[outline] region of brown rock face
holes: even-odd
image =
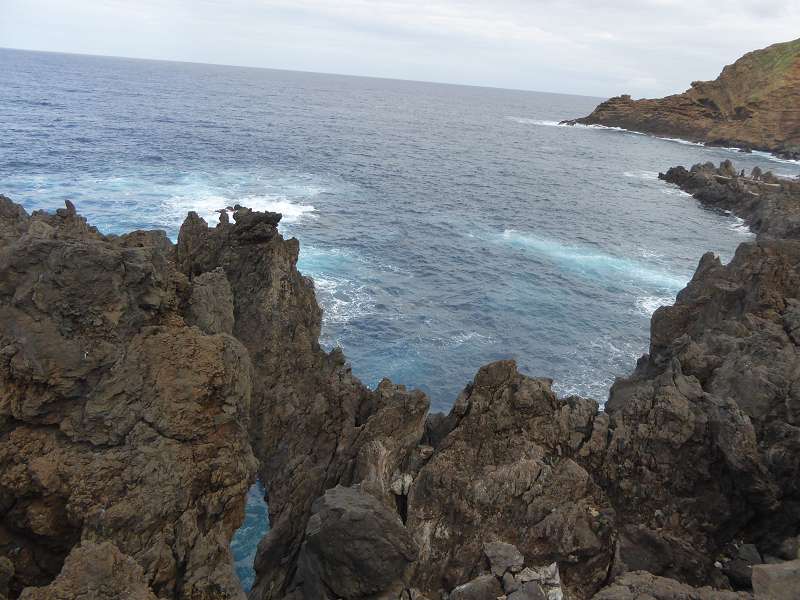
[[[176,262],[193,283],[202,279],[205,287],[213,273],[224,272],[233,296],[233,334],[246,346],[253,364],[253,414],[251,436],[260,464],[259,473],[269,494],[271,530],[259,546],[256,562],[257,579],[251,598],[281,598],[289,592],[311,599],[319,597],[316,589],[293,577],[315,500],[333,487],[357,484],[380,500],[393,512],[403,505],[409,488],[404,482],[423,430],[429,402],[424,395],[384,381],[374,392],[361,384],[349,371],[340,352],[325,353],[318,344],[322,316],[314,295],[313,283],[296,270],[299,247],[296,239],[284,241],[275,228],[276,215],[239,208],[234,213],[235,225],[224,219],[213,229],[192,213],[181,228],[176,251]]]
[[[709,587],[695,588],[670,579],[654,576],[648,572],[639,571],[626,574],[618,579],[610,586],[604,589],[593,597],[592,600],[732,600],[752,600],[753,596],[748,593],[716,590]]]
[[[157,600],[145,581],[144,574],[141,568],[131,557],[124,554],[113,544],[109,542],[98,544],[87,542],[74,548],[65,561],[62,571],[50,585],[40,588],[27,588],[19,599],[24,600],[117,600],[121,598],[128,600]]]
[[[325,353],[318,344],[321,316],[311,281],[297,271],[298,242],[281,238],[276,226],[281,216],[238,207],[213,229],[191,212],[174,247],[160,231],[103,237],[68,205],[54,215],[32,214],[0,196],[0,598],[107,598],[221,600],[244,597],[232,570],[228,547],[257,468],[268,492],[272,529],[259,546],[252,600],[438,600],[442,598],[583,599],[743,600],[751,595],[729,590],[799,585],[795,563],[771,564],[797,558],[800,521],[800,197],[797,185],[756,171],[746,178],[725,164],[672,169],[664,176],[710,206],[736,212],[760,232],[758,241],[741,245],[729,266],[707,254],[674,306],[658,310],[651,321],[651,348],[631,376],[615,382],[604,414],[591,399],[555,397],[550,380],[525,377],[510,360],[484,366],[447,415],[427,415],[428,398],[385,380],[372,391],[352,376],[340,351]]]
[[[762,553],[776,555],[782,539],[795,533],[800,517],[797,475],[800,464],[800,397],[797,393],[800,371],[800,357],[794,331],[800,287],[800,242],[791,240],[761,240],[740,246],[731,264],[724,266],[711,254],[704,256],[693,279],[679,295],[675,306],[658,309],[651,323],[651,355],[643,357],[632,376],[615,382],[606,409],[611,418],[611,436],[604,468],[604,486],[625,525],[620,546],[623,563],[694,583],[719,581],[713,561],[733,539],[753,541]]]
[[[519,374],[511,360],[484,366],[458,399],[448,418],[448,430],[416,477],[409,496],[408,523],[421,554],[412,583],[432,598],[486,571],[485,542],[502,542],[515,545],[530,564],[557,563],[566,587],[577,599],[589,596],[605,581],[613,554],[613,512],[607,499],[588,472],[573,459],[589,440],[597,405],[590,400],[573,400],[572,404],[558,400],[551,390],[549,380],[527,378]],[[581,422],[582,427],[574,427],[574,421]]]
[[[789,157],[800,157],[800,39],[748,53],[731,65],[725,67],[717,79],[710,82],[693,82],[691,88],[683,93],[659,99],[632,100],[630,96],[615,97],[599,105],[591,115],[567,123],[618,127],[660,136],[675,137],[716,145],[734,146],[772,152]]]
[[[252,375],[249,357],[243,346],[229,334],[209,335],[185,324],[186,306],[192,304],[192,285],[173,266],[163,244],[129,246],[130,237],[106,238],[87,226],[70,205],[53,216],[37,213],[29,217],[21,208],[0,197],[0,361],[0,552],[14,564],[8,592],[16,598],[24,587],[52,584],[50,591],[27,591],[27,597],[83,597],[80,586],[102,577],[102,569],[123,565],[132,578],[144,574],[135,594],[149,590],[161,597],[203,599],[242,598],[228,548],[231,535],[243,517],[244,495],[254,476],[255,462],[247,439]],[[106,552],[111,562],[100,565],[91,557]],[[80,539],[85,545],[73,552]]]

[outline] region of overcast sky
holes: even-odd
[[[0,0],[0,47],[6,47],[242,65],[460,83],[605,96],[626,92],[639,96],[657,96],[685,90],[692,80],[715,78],[723,66],[749,50],[800,37],[800,0],[565,0],[182,0]]]

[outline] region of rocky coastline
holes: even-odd
[[[482,367],[447,414],[430,414],[427,396],[385,380],[372,391],[354,377],[340,351],[325,352],[318,343],[322,318],[311,281],[296,270],[299,242],[279,235],[280,215],[235,207],[223,210],[215,227],[190,212],[174,245],[160,230],[103,236],[68,204],[55,213],[32,213],[0,195],[0,598],[245,600],[230,557],[230,539],[243,518],[246,492],[258,476],[267,490],[272,528],[259,545],[250,600],[642,600],[783,600],[796,597],[800,576],[800,183],[757,172],[746,176],[727,163],[672,169],[661,176],[711,207],[740,215],[759,235],[741,246],[728,266],[708,253],[673,306],[658,309],[651,320],[651,347],[630,376],[616,380],[603,411],[593,399],[555,396],[550,380],[522,375],[512,360]]]
[[[724,68],[717,80],[692,82],[690,89],[682,93],[658,99],[632,99],[630,95],[617,96],[602,103],[588,116],[562,122],[571,125],[599,125],[624,129],[663,137],[678,138],[709,145],[740,148],[745,151],[758,150],[772,153],[783,158],[800,160],[800,39],[751,52]]]

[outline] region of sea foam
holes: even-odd
[[[544,256],[556,262],[562,267],[581,272],[607,276],[612,275],[629,280],[636,280],[657,286],[664,289],[679,290],[686,284],[686,280],[671,273],[650,266],[635,260],[615,256],[584,247],[569,245],[553,240],[538,237],[528,233],[524,233],[511,229],[505,229],[502,235],[502,239],[515,246]]]

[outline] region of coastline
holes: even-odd
[[[800,447],[792,382],[798,362],[793,350],[800,342],[800,222],[795,211],[800,185],[758,172],[742,179],[730,164],[671,169],[664,177],[708,206],[733,211],[759,233],[755,241],[742,243],[728,266],[708,253],[673,306],[659,308],[651,319],[651,347],[630,376],[616,380],[604,412],[591,399],[555,396],[551,380],[521,375],[512,360],[482,367],[448,414],[429,414],[426,395],[385,381],[372,391],[353,377],[340,350],[326,353],[318,345],[321,315],[311,282],[296,270],[299,245],[276,231],[282,215],[239,207],[221,213],[216,228],[190,212],[175,246],[159,231],[103,236],[68,204],[54,214],[32,213],[0,197],[0,266],[3,354],[0,384],[8,399],[0,405],[0,473],[23,473],[7,482],[14,509],[1,523],[2,531],[25,551],[0,563],[14,592],[33,599],[109,580],[116,594],[145,598],[240,598],[227,544],[243,516],[244,498],[257,473],[267,489],[272,529],[259,546],[252,600],[341,598],[432,599],[449,592],[450,598],[531,597],[608,600],[644,593],[702,594],[714,600],[767,598],[772,575],[787,568],[800,577],[794,481]],[[181,486],[143,474],[152,470],[178,476]],[[156,555],[141,541],[160,539]],[[99,555],[114,558],[96,567]]]

